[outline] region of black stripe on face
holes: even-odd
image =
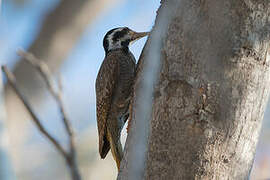
[[[113,40],[115,42],[122,38],[123,37],[127,34],[128,34],[128,28],[125,28],[120,31],[115,32],[113,35],[112,41]]]
[[[130,40],[128,39],[126,40],[121,42],[121,46],[124,47],[128,47],[130,42]]]
[[[103,46],[105,50],[105,52],[107,52],[109,47],[109,43],[107,39],[104,38],[103,42]]]
[[[110,48],[113,48],[114,44],[117,44],[115,43],[120,42],[122,47],[127,48],[130,42],[130,41],[128,38],[127,40],[121,39],[129,33],[129,28],[125,27],[123,28],[115,28],[108,31],[104,37],[103,42],[103,46],[106,54],[108,53]],[[109,37],[111,37],[110,41],[109,38]],[[111,41],[113,42],[110,42]],[[111,43],[113,44],[110,44]],[[111,46],[113,47],[110,47]]]

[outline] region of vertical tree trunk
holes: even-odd
[[[144,172],[139,172],[138,176],[143,176],[148,179],[248,179],[251,169],[262,120],[269,95],[270,85],[269,51],[270,19],[270,1],[262,0],[218,0],[214,1],[208,0],[168,0],[162,2],[161,9],[171,4],[178,8],[166,28],[166,37],[161,36],[160,59],[161,64],[159,76],[154,88],[148,143]],[[138,98],[144,94],[138,94],[143,84],[146,72],[145,65],[150,61],[159,61],[154,54],[146,55],[153,44],[154,38],[150,37],[139,63],[137,78],[135,84],[133,121],[131,128],[139,122],[136,112],[140,104],[136,103]],[[122,169],[117,179],[128,179],[130,159],[132,149],[128,147],[133,143],[133,139],[138,129],[135,129],[128,137],[124,160],[122,162]],[[161,27],[157,25],[162,17],[158,14],[154,31],[159,31]],[[168,7],[165,11],[171,11]]]

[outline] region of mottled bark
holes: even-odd
[[[145,171],[137,176],[143,176],[147,179],[247,179],[251,170],[255,151],[261,125],[270,90],[269,46],[270,24],[270,2],[265,0],[219,0],[215,1],[207,0],[168,0],[162,2],[161,8],[174,2],[174,6],[179,6],[168,26],[166,36],[162,39],[159,78],[154,88],[152,112],[150,123],[150,130],[148,140],[148,150],[146,154]],[[135,84],[134,102],[135,106],[133,114],[134,120],[131,127],[136,123],[136,116],[138,92],[142,85],[144,65],[149,61],[155,61],[157,59],[145,58],[148,50],[154,40],[150,37],[139,63],[139,70]],[[118,179],[127,179],[129,160],[133,136],[137,130],[133,134],[129,134],[124,160],[122,162],[122,170],[119,175]],[[158,13],[154,30],[158,31],[158,24],[161,18]]]

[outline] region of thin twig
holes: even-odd
[[[72,131],[71,126],[67,117],[67,115],[64,108],[62,97],[61,90],[57,91],[53,86],[53,82],[51,78],[52,76],[50,71],[46,63],[44,63],[44,61],[37,59],[33,54],[26,52],[22,50],[19,50],[17,53],[33,66],[33,67],[37,69],[44,80],[48,89],[51,94],[55,99],[60,109],[60,111],[62,115],[62,117],[66,130],[70,137],[74,136],[73,135]],[[59,89],[63,88],[60,86],[62,86],[60,83]]]
[[[57,75],[57,82],[59,87],[58,88],[61,94],[63,93],[63,85],[62,80],[63,78],[61,74],[59,72]]]
[[[69,137],[69,151],[67,159],[67,162],[72,172],[73,179],[80,179],[80,177],[76,161],[76,151],[74,143],[74,138],[72,128],[66,112],[64,106],[62,98],[62,84],[58,78],[58,90],[55,89],[53,85],[53,80],[51,79],[52,75],[47,65],[44,61],[40,60],[33,55],[33,54],[26,52],[22,50],[20,50],[16,53],[20,56],[36,69],[37,69],[40,74],[44,80],[47,87],[50,93],[54,98],[59,108],[65,128],[66,131]]]
[[[7,78],[8,82],[11,86],[15,92],[21,100],[30,114],[34,122],[42,134],[49,139],[49,140],[61,154],[65,157],[67,156],[67,154],[60,144],[53,136],[48,133],[37,116],[34,112],[30,105],[30,104],[24,96],[19,90],[16,84],[16,80],[14,75],[8,70],[6,66],[2,66],[2,70],[5,75]]]

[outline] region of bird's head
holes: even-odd
[[[107,32],[103,40],[103,45],[106,55],[109,51],[113,50],[120,49],[128,50],[128,46],[133,42],[149,34],[147,33],[149,32],[136,32],[126,27],[119,27],[121,28],[116,28],[111,30]]]

